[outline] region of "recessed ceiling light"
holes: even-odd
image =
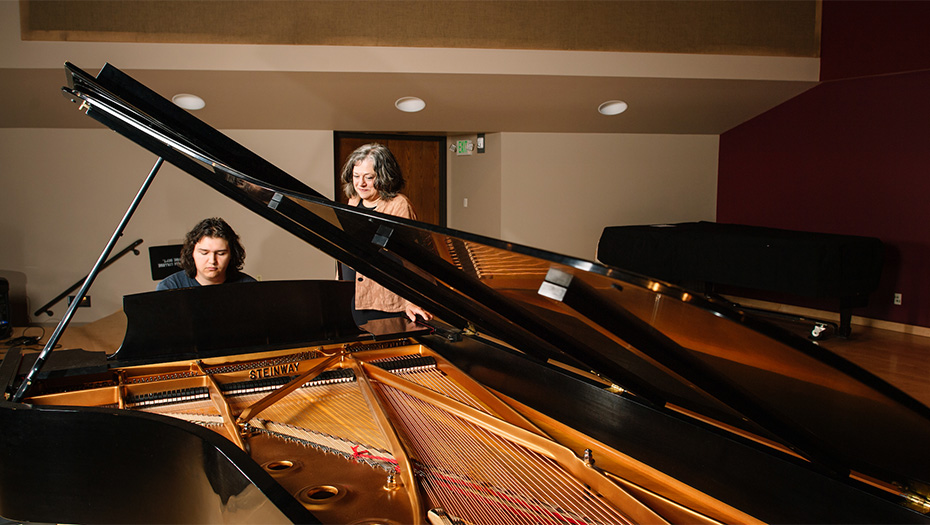
[[[178,94],[172,97],[172,101],[177,105],[182,108],[190,110],[198,110],[205,107],[205,101],[201,98],[195,95],[189,94]]]
[[[611,100],[601,104],[598,108],[598,112],[604,115],[616,115],[622,113],[628,109],[628,103],[618,100]]]
[[[415,97],[401,97],[395,103],[395,107],[400,110],[406,112],[417,112],[423,110],[427,104],[422,99]]]

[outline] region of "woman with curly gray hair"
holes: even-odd
[[[341,172],[344,193],[349,197],[349,205],[386,214],[416,220],[416,213],[408,198],[400,192],[406,184],[402,172],[392,152],[381,144],[372,143],[361,146],[350,155]],[[354,306],[356,323],[362,324],[373,319],[405,316],[415,322],[418,315],[427,321],[433,316],[428,312],[391,292],[370,279],[355,272],[349,268],[343,267],[344,275],[355,281],[356,288]]]

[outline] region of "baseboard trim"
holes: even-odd
[[[820,310],[791,305],[769,302],[755,299],[725,296],[727,300],[749,308],[754,308],[767,310],[785,314],[801,316],[809,318],[828,320],[838,322],[840,317],[838,312]],[[867,327],[926,337],[930,337],[930,327],[918,326],[857,316],[852,316],[850,323],[857,326]]]

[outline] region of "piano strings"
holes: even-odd
[[[391,387],[380,385],[379,389],[402,424],[402,431],[408,435],[418,457],[416,473],[429,500],[431,508],[440,507],[452,515],[469,523],[597,523],[622,524],[631,522],[626,516],[604,503],[601,497],[569,475],[554,461],[489,430],[463,420],[428,403]]]
[[[372,371],[374,365],[381,371],[368,377],[395,428],[410,449],[405,451],[429,508],[441,508],[450,516],[468,523],[512,523],[617,524],[634,522],[628,515],[614,508],[603,496],[547,454],[542,454],[497,428],[511,426],[490,413],[485,404],[437,367],[435,358],[416,353],[373,360],[359,370]],[[342,368],[339,381],[311,381],[273,404],[250,423],[251,431],[294,442],[390,473],[399,468],[395,455],[372,414],[375,408],[365,398],[355,377]],[[209,400],[195,400],[142,408],[151,411],[197,423],[223,432],[222,418]],[[494,427],[482,426],[417,393],[420,388],[467,411],[484,414]],[[234,394],[226,394],[231,413],[239,413],[266,395],[264,391],[243,393],[241,384]],[[409,382],[407,389],[387,384],[382,374],[390,374],[402,385]],[[234,390],[228,384],[223,391]]]
[[[544,261],[528,257],[482,244],[469,242],[454,238],[446,238],[446,246],[451,260],[456,266],[479,279],[502,278],[527,279],[533,279],[542,280],[546,275],[550,265]]]

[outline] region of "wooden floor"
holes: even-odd
[[[828,338],[818,343],[826,348],[869,371],[899,388],[927,406],[930,406],[930,338],[881,329],[852,326],[853,331],[849,338]]]

